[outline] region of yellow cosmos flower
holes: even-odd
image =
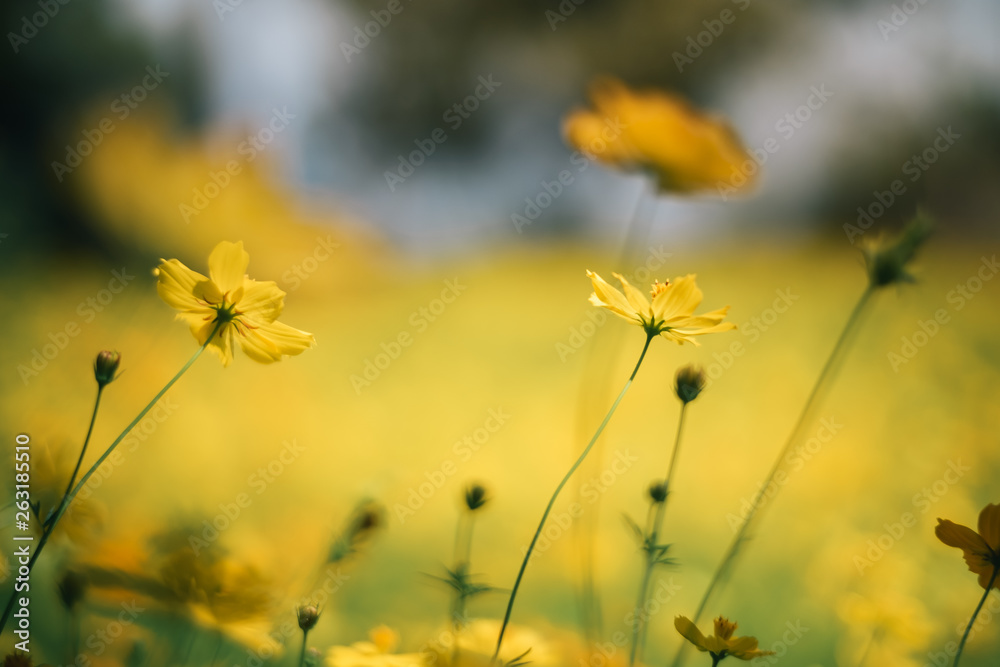
[[[773,651],[762,651],[758,649],[758,642],[756,638],[748,636],[742,637],[733,637],[737,624],[726,619],[721,616],[714,621],[714,634],[706,638],[690,619],[682,616],[677,616],[674,623],[678,632],[701,652],[709,652],[713,660],[713,667],[725,657],[732,656],[742,660],[750,660],[762,656],[773,655]]]
[[[599,79],[591,87],[590,95],[595,110],[578,110],[570,113],[564,121],[563,129],[567,142],[580,151],[610,166],[627,170],[649,168],[656,176],[661,191],[693,192],[717,188],[724,184],[729,192],[752,186],[756,165],[750,175],[741,167],[749,158],[740,140],[725,120],[702,113],[681,97],[654,90],[633,91],[616,79]]]
[[[398,633],[384,625],[369,631],[370,642],[357,642],[349,646],[333,646],[327,654],[325,663],[326,667],[425,667],[426,663],[424,655],[419,653],[401,654],[392,653],[399,640]]]
[[[694,315],[694,311],[702,302],[703,294],[696,284],[696,276],[692,274],[663,283],[655,282],[651,288],[652,301],[648,300],[642,292],[633,286],[620,274],[613,274],[622,284],[624,294],[610,285],[595,273],[587,270],[587,275],[592,281],[594,292],[589,299],[592,304],[609,310],[621,317],[642,327],[650,337],[660,335],[679,344],[687,342],[700,345],[693,337],[706,334],[732,330],[736,328],[735,323],[723,321],[730,306],[699,315]]]
[[[209,277],[193,271],[176,259],[162,260],[156,272],[158,276],[157,292],[167,304],[180,311],[175,317],[188,323],[196,340],[203,346],[219,325],[218,330],[208,346],[227,366],[232,360],[233,341],[237,341],[245,354],[255,361],[267,364],[281,360],[285,356],[297,355],[316,344],[313,335],[293,328],[276,321],[283,309],[285,293],[272,281],[255,281],[244,275],[250,258],[240,242],[234,243],[223,241],[216,246],[209,256]]]
[[[966,526],[957,524],[949,520],[938,519],[938,525],[935,529],[936,536],[946,545],[962,549],[964,558],[970,570],[979,575],[978,582],[984,588],[1000,588],[1000,581],[996,581],[996,573],[1000,567],[1000,505],[989,504],[981,511],[978,522],[979,533]]]

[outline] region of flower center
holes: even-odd
[[[224,299],[222,303],[213,307],[217,314],[216,317],[216,322],[227,323],[232,322],[239,313],[236,312],[236,303],[229,303]]]
[[[658,280],[655,280],[651,288],[651,294],[654,299],[658,294],[659,294],[665,291],[669,285],[669,280],[668,280],[661,284]]]

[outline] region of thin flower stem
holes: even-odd
[[[75,497],[100,466],[126,436],[193,364],[202,354],[224,323],[219,321],[212,334],[180,370],[159,392],[152,400],[121,433],[101,456],[84,475],[72,490],[64,496],[59,509],[53,516],[47,527],[44,531],[34,552],[29,560],[27,567],[30,573],[59,520],[64,514]],[[11,614],[16,596],[12,593],[0,621],[0,633],[2,633]],[[95,415],[97,406],[95,402]]]
[[[543,529],[548,516],[562,489],[585,459],[608,423],[631,385],[640,367],[654,335],[647,334],[646,340],[638,361],[628,380],[589,442],[579,457],[574,463],[556,488],[545,509],[537,528],[526,552],[513,586],[491,663],[495,663],[499,655],[506,628],[509,622],[513,607],[520,584],[536,543]]]
[[[80,468],[91,437],[98,412],[102,393],[105,385],[99,383],[94,405],[87,432],[75,467],[55,513],[51,515],[52,519],[51,523],[47,522],[48,516],[43,522],[43,533],[38,546],[29,562],[29,574],[34,564],[38,553],[47,541],[57,519],[62,513],[69,500],[72,487]],[[0,633],[3,629],[11,613],[16,596],[13,591],[0,620]]]
[[[960,658],[974,623],[992,589],[995,582],[1000,571],[1000,565],[994,565],[993,572],[985,591],[968,624],[958,647],[954,662],[952,667],[958,667]]]
[[[736,558],[754,520],[758,517],[764,490],[770,486],[792,446],[798,439],[826,385],[833,376],[838,362],[846,351],[854,333],[861,320],[861,315],[875,292],[875,287],[869,284],[854,307],[819,375],[789,436],[761,487],[762,491],[755,496],[747,515],[714,574],[693,618],[694,624],[699,621],[716,589],[729,577]],[[687,648],[685,643],[678,651],[670,667],[678,667]]]
[[[80,469],[93,430],[97,415],[103,390],[106,385],[99,383],[91,418],[82,448],[75,467],[69,480],[56,514],[61,513],[62,507],[66,503]]]
[[[299,662],[299,667],[304,667],[307,648],[307,640],[308,630],[303,629],[303,638]]]
[[[646,625],[643,621],[642,614],[648,595],[652,573],[655,568],[654,550],[657,545],[665,512],[666,504],[669,497],[673,476],[675,469],[688,402],[682,402],[677,431],[666,478],[667,497],[661,502],[655,503],[656,507],[655,518],[649,533],[650,544],[646,554],[646,560],[645,569],[635,610],[635,622],[633,626],[632,641],[629,662],[629,667],[633,667],[637,660],[641,660],[645,642],[646,632]]]
[[[594,576],[596,526],[601,505],[599,499],[585,520],[579,523],[580,557],[580,589],[581,623],[585,637],[590,642],[596,642],[601,632],[601,615],[600,598],[596,589]],[[618,259],[619,266],[633,265],[638,257],[637,248],[648,238],[651,225],[655,218],[656,206],[655,187],[653,177],[645,173],[640,176],[639,186]],[[601,338],[601,343],[590,346],[588,353],[580,395],[577,404],[579,418],[591,414],[586,405],[587,399],[596,397],[589,391],[595,387],[607,387],[611,367],[603,362],[602,349],[618,346],[618,338],[625,331],[618,329]],[[652,199],[652,214],[643,214],[644,204],[647,199]]]

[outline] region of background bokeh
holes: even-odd
[[[633,274],[655,264],[660,279],[697,271],[708,309],[728,304],[739,331],[705,338],[700,349],[657,341],[604,438],[555,510],[554,527],[578,501],[584,516],[548,533],[526,577],[513,620],[555,648],[552,665],[587,661],[580,615],[581,555],[592,538],[602,621],[591,639],[604,644],[625,628],[640,574],[640,555],[620,516],[643,517],[646,486],[665,472],[679,411],[670,384],[677,366],[699,361],[714,380],[691,408],[665,530],[678,564],[658,572],[653,584],[669,598],[652,615],[646,663],[664,665],[681,643],[671,619],[692,614],[746,504],[756,493],[866,280],[859,255],[844,227],[871,211],[866,239],[895,228],[922,204],[939,223],[915,270],[918,283],[880,292],[797,457],[724,594],[713,607],[779,653],[768,664],[837,666],[942,664],[940,653],[959,636],[981,592],[959,555],[932,535],[937,516],[974,526],[980,508],[997,499],[1000,282],[996,277],[1000,87],[996,3],[783,2],[458,3],[410,0],[360,48],[357,35],[387,3],[238,0],[5,3],[0,12],[8,47],[0,64],[8,92],[0,141],[0,307],[6,316],[0,359],[5,452],[20,431],[34,439],[38,493],[58,493],[75,459],[94,397],[90,366],[98,349],[121,350],[124,373],[105,393],[88,465],[193,353],[195,341],[156,295],[152,268],[165,256],[205,272],[208,253],[220,239],[245,241],[252,275],[288,291],[283,321],[315,334],[319,345],[303,355],[266,368],[240,356],[224,370],[212,356],[199,360],[98,476],[85,514],[58,538],[33,576],[36,664],[177,664],[254,665],[271,632],[294,619],[294,605],[324,580],[326,552],[360,500],[384,505],[384,525],[347,560],[310,644],[322,649],[358,641],[380,623],[401,632],[400,652],[419,651],[446,623],[448,593],[429,578],[450,561],[461,490],[472,479],[487,484],[493,498],[475,526],[473,569],[492,585],[508,589],[545,501],[627,377],[643,341],[639,331],[618,320],[595,325],[584,269]],[[511,221],[570,162],[559,122],[603,73],[635,85],[670,88],[729,118],[749,149],[778,138],[753,197],[640,197],[643,178],[593,165],[521,231]],[[95,579],[77,613],[81,650],[71,650],[72,619],[57,599],[55,582],[67,567],[86,568]],[[993,665],[1000,646],[995,593],[962,664]],[[449,138],[391,190],[384,175],[441,126]],[[454,129],[444,113],[478,87],[480,76],[501,84]],[[188,546],[242,494],[251,501],[199,555]],[[98,638],[134,599],[145,609],[110,642]],[[495,620],[507,599],[501,591],[474,600],[472,615]],[[922,170],[912,165],[948,128],[959,137]],[[833,93],[804,120],[786,123],[816,87]],[[621,249],[634,209],[647,237]],[[295,664],[299,637],[273,661]],[[1,539],[10,544],[14,509],[6,508]],[[173,572],[172,594],[149,583]],[[819,443],[822,423],[836,434]],[[413,344],[392,350],[403,332]],[[917,524],[898,528],[908,511]]]

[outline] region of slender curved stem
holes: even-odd
[[[646,553],[646,561],[644,573],[635,610],[635,618],[633,626],[632,641],[629,662],[629,667],[633,667],[642,654],[644,646],[646,624],[642,618],[642,611],[646,604],[652,573],[655,567],[654,553],[659,537],[665,512],[666,503],[669,498],[670,491],[681,441],[681,438],[688,402],[682,402],[677,431],[673,450],[668,468],[665,487],[668,495],[662,502],[656,503],[656,513],[651,528],[648,532],[650,543],[649,548]]]
[[[869,284],[854,307],[819,375],[789,436],[761,487],[761,492],[756,495],[740,528],[726,552],[720,565],[714,574],[694,616],[693,621],[697,623],[704,612],[713,594],[720,585],[730,574],[735,560],[753,522],[758,517],[764,490],[770,486],[791,448],[798,439],[826,385],[833,376],[838,362],[845,352],[854,332],[861,320],[861,314],[875,292],[875,288]],[[678,667],[687,648],[686,642],[678,651],[672,663],[672,667]]]
[[[99,383],[91,418],[82,448],[75,467],[69,480],[56,514],[60,513],[69,496],[85,455],[89,441],[91,437],[99,407],[103,390],[106,385]]]
[[[513,607],[520,584],[536,543],[555,502],[563,488],[584,460],[607,425],[632,383],[640,367],[654,335],[647,334],[646,340],[637,363],[629,378],[591,439],[581,454],[563,478],[555,490],[546,507],[537,528],[526,552],[513,586],[491,663],[495,663],[499,655],[506,628],[509,622]]]
[[[53,516],[47,527],[44,531],[34,552],[29,560],[27,567],[30,573],[59,520],[67,510],[72,501],[99,467],[103,463],[126,436],[156,404],[162,397],[193,364],[201,355],[224,323],[220,321],[206,341],[171,380],[166,384],[121,433],[84,475],[72,490],[64,496],[59,509]],[[13,591],[0,621],[0,633],[2,633],[11,614],[16,596]]]
[[[580,621],[585,638],[592,643],[596,642],[601,633],[601,607],[599,594],[594,583],[596,527],[602,500],[598,499],[584,521],[579,523],[580,589]],[[656,197],[653,177],[644,173],[640,176],[639,187],[623,240],[618,260],[620,266],[633,266],[638,257],[637,249],[641,241],[648,238],[650,226],[655,218]],[[618,336],[625,334],[623,330],[617,328],[613,335],[604,336],[599,344],[592,345],[589,349],[581,389],[577,403],[578,417],[589,414],[586,403],[587,399],[596,397],[589,388],[606,386],[611,367],[601,362],[600,348],[618,347]],[[644,213],[644,204],[647,199],[652,199],[652,213]]]
[[[968,638],[975,621],[992,589],[995,582],[1000,571],[1000,565],[994,565],[993,572],[985,591],[968,624],[958,647],[954,662],[952,667],[958,667],[959,661]]]

